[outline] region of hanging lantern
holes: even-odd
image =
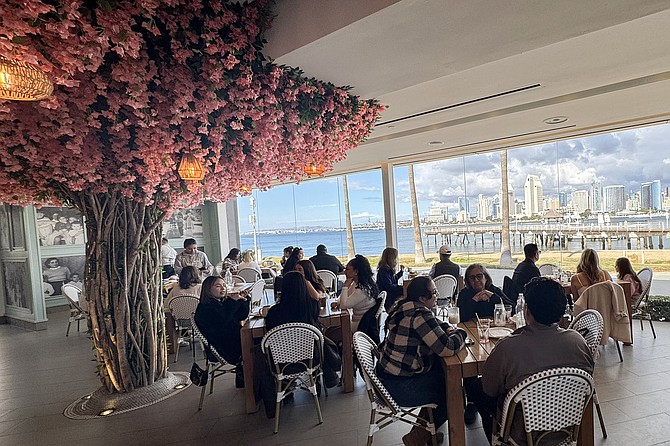
[[[24,101],[31,101],[44,99],[50,96],[53,91],[53,85],[45,73],[35,66],[22,62],[7,59],[0,57],[0,99],[4,99]]]
[[[205,171],[200,161],[196,157],[191,154],[184,154],[178,169],[178,173],[183,180],[190,181],[199,181],[203,180],[205,175]]]
[[[318,176],[323,174],[326,170],[325,165],[321,164],[310,163],[310,164],[304,167],[303,170],[305,173],[311,176]]]

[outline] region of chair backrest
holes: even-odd
[[[168,305],[168,307],[175,320],[183,320],[190,319],[191,315],[195,312],[199,302],[200,301],[199,296],[193,295],[181,295],[171,299]]]
[[[236,284],[240,284],[247,283],[247,281],[242,277],[238,275],[232,275],[233,283]]]
[[[285,372],[290,373],[296,373],[295,364],[305,368],[297,371],[311,372],[316,368],[314,364],[316,348],[319,358],[323,358],[323,335],[319,329],[309,324],[296,322],[283,324],[272,329],[263,336],[261,343],[262,352],[267,356],[274,374],[281,379]]]
[[[222,364],[228,364],[227,362],[219,353],[209,342],[199,329],[199,328],[195,320],[194,314],[191,314],[190,321],[194,337],[200,341],[203,348],[207,356],[207,359],[211,362],[218,362]]]
[[[250,296],[251,294],[251,303],[252,307],[259,306],[261,303],[264,295],[265,281],[262,279],[258,279],[254,284],[251,289]]]
[[[318,270],[317,273],[324,283],[328,291],[337,291],[337,277],[332,271],[328,270]]]
[[[400,412],[400,408],[393,398],[381,382],[375,373],[375,369],[378,353],[377,348],[372,339],[363,332],[355,332],[353,335],[353,344],[356,356],[360,365],[365,382],[368,396],[372,404],[382,406],[386,409],[394,413]]]
[[[380,304],[375,315],[376,320],[377,318],[377,323],[380,324],[381,318],[383,312],[385,307],[385,303],[387,295],[387,291],[380,291],[379,296]]]
[[[512,310],[515,311],[516,305],[518,298],[519,293],[523,293],[523,290],[519,290],[516,285],[509,276],[504,276],[503,283],[503,292],[508,298],[512,304]]]
[[[564,367],[545,370],[534,374],[524,380],[509,391],[504,401],[502,414],[503,432],[503,438],[508,439],[517,405],[521,404],[524,422],[524,428],[526,432],[552,432],[563,431],[574,437],[579,427],[584,410],[594,392],[594,382],[590,374],[578,368]]]
[[[557,266],[552,264],[543,264],[538,267],[538,268],[542,276],[551,276],[555,275],[557,270]]]
[[[434,282],[439,294],[437,301],[437,305],[443,305],[452,300],[455,294],[458,284],[457,279],[453,276],[448,274],[444,274],[434,278]]]
[[[258,272],[258,271],[252,268],[242,268],[238,270],[236,275],[241,277],[248,283],[255,283],[259,278],[260,280],[261,276]]]
[[[579,332],[584,338],[591,351],[592,356],[595,358],[598,347],[600,344],[604,328],[604,323],[602,315],[596,310],[589,309],[582,312],[575,317],[569,325],[568,328]]]
[[[640,270],[637,274],[638,278],[642,284],[642,288],[640,293],[640,297],[636,306],[637,308],[642,302],[646,302],[648,300],[650,289],[652,283],[653,277],[653,271],[647,267]]]
[[[71,309],[76,310],[82,313],[86,313],[80,302],[81,298],[81,290],[77,286],[70,284],[64,284],[61,289],[63,293],[66,297],[68,299],[68,303]]]

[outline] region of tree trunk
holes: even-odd
[[[70,194],[73,204],[85,215],[87,234],[85,284],[85,296],[91,322],[93,347],[97,360],[100,379],[109,392],[129,392],[137,388],[153,384],[155,380],[165,377],[167,370],[167,354],[162,303],[161,264],[160,260],[161,226],[166,213],[155,204],[147,205],[126,197],[116,190],[111,190],[107,193],[97,193],[86,191]]]
[[[421,235],[421,231],[419,215],[416,192],[413,165],[409,163],[408,168],[408,176],[410,192],[413,220],[415,251],[415,263],[426,263],[426,262]]]
[[[348,254],[349,260],[355,256],[355,251],[350,209],[348,191],[347,175],[342,175],[343,183],[343,189],[345,212],[345,219],[347,240]]]
[[[505,149],[501,151],[501,214],[502,218],[501,241],[501,245],[500,266],[507,266],[512,264],[511,250],[510,245],[510,233],[509,216],[510,210],[508,181],[507,162],[507,150]]]

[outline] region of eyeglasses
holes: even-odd
[[[439,291],[436,289],[435,289],[431,291],[431,296],[439,296]]]
[[[483,280],[485,276],[484,275],[484,274],[479,273],[481,274],[471,275],[470,275],[468,279],[471,280]]]

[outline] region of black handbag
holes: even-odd
[[[195,362],[194,362],[191,369],[190,374],[190,379],[194,385],[201,387],[206,386],[208,379],[208,373],[204,370]]]

